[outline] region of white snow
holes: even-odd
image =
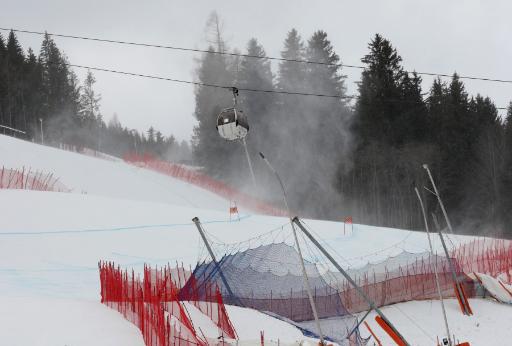
[[[229,208],[229,202],[214,194],[194,186],[142,168],[120,161],[107,160],[40,145],[6,136],[0,135],[0,165],[9,168],[19,168],[24,167],[47,173],[53,173],[64,184],[74,192],[134,200],[161,202],[192,207],[222,210]]]
[[[475,274],[485,288],[494,298],[503,303],[512,304],[512,287],[502,282],[500,283],[499,279],[494,278],[488,275],[480,273],[475,273]]]
[[[511,307],[494,301],[479,299],[470,299],[470,304],[474,313],[474,316],[463,316],[456,299],[446,299],[445,303],[451,333],[459,342],[470,342],[470,346],[509,345],[512,338],[512,328],[510,328],[510,318],[512,311]],[[414,301],[392,305],[381,309],[404,337],[415,346],[430,346],[437,345],[436,340],[437,335],[441,339],[446,333],[439,301]],[[366,320],[374,332],[384,345],[394,345],[392,341],[378,325],[375,321],[376,314],[372,311]],[[364,325],[360,330],[365,337],[370,335]]]
[[[261,345],[260,336],[260,331],[264,331],[264,336],[266,344],[285,345],[297,345],[301,342],[309,340],[314,345],[314,339],[307,338],[295,327],[285,322],[261,313],[255,310],[234,306],[226,306],[228,315],[238,335],[239,340],[243,340],[242,345]],[[214,338],[219,335],[217,327],[207,316],[203,314],[193,305],[189,303],[185,303],[186,308],[193,322],[196,329],[201,331],[205,336]]]
[[[112,346],[116,345],[131,346],[144,346],[142,336],[136,327],[125,319],[117,312],[95,301],[43,298],[15,298],[1,296],[0,301],[0,344],[8,346],[55,346],[59,345],[78,346]]]
[[[284,218],[256,215],[240,206],[241,221],[230,221],[228,213],[230,202],[210,192],[167,176],[117,161],[96,158],[34,144],[0,135],[0,166],[14,169],[24,167],[55,174],[73,192],[63,193],[16,190],[0,190],[0,308],[3,312],[0,323],[7,319],[9,328],[0,328],[0,340],[9,340],[9,345],[16,345],[16,330],[29,330],[20,345],[47,345],[43,342],[32,342],[42,332],[36,322],[38,316],[45,319],[44,324],[57,326],[64,320],[73,332],[82,341],[66,341],[58,335],[59,331],[48,326],[47,341],[53,345],[77,345],[86,344],[132,345],[117,338],[136,334],[140,339],[131,339],[134,345],[143,345],[136,327],[123,320],[121,315],[99,304],[99,283],[97,266],[98,260],[111,260],[122,266],[140,270],[143,264],[160,265],[179,262],[193,267],[199,257],[200,239],[191,219],[196,216],[200,218],[207,232],[220,242],[235,243],[254,238],[241,247],[251,247],[273,241],[291,241],[288,220]],[[371,262],[377,262],[405,251],[419,253],[429,250],[425,233],[355,224],[349,234],[343,235],[343,223],[312,220],[303,220],[328,246],[342,266],[356,268]],[[251,310],[227,307],[239,335],[258,343],[260,330],[265,330],[266,339],[294,342],[302,337],[299,331],[285,323]],[[461,332],[477,323],[500,325],[510,307],[479,300],[474,309],[478,315],[467,320],[459,314],[453,314],[453,321],[461,321]],[[425,315],[426,302],[411,302],[397,305],[406,309],[410,307],[425,319],[424,323],[435,336],[441,329],[435,324],[443,319],[435,311],[437,302],[431,304],[433,310]],[[450,240],[457,244],[469,241],[471,237],[452,236]],[[406,324],[407,333],[417,338],[417,328]],[[58,305],[51,314],[42,314],[54,304]],[[22,313],[37,309],[37,313],[28,317]],[[397,308],[387,307],[392,319]],[[439,252],[441,244],[436,240],[433,245]],[[95,327],[103,323],[109,332]],[[272,230],[276,233],[256,239]],[[508,331],[493,334],[507,336]],[[488,313],[495,308],[498,314]],[[104,336],[104,333],[121,334]],[[71,312],[76,318],[68,318]],[[473,325],[462,321],[474,321]]]

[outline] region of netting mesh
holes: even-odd
[[[215,282],[221,290],[226,302],[230,304],[244,306],[276,315],[307,331],[316,331],[313,314],[303,279],[298,252],[291,246],[284,243],[272,243],[232,254],[225,255],[219,260],[219,268],[213,262],[203,262],[196,267],[193,277],[206,282]],[[417,254],[404,252],[383,262],[370,264],[357,269],[348,270],[349,275],[378,306],[413,300],[438,299],[434,275],[436,269],[438,273],[441,289],[444,297],[454,297],[453,281],[447,258],[426,252]],[[314,300],[321,323],[323,333],[336,342],[346,343],[348,333],[357,325],[357,320],[352,314],[368,310],[368,303],[340,273],[323,264],[305,260],[305,266]],[[473,281],[461,272],[457,259],[452,260],[468,296],[474,296]],[[222,279],[218,268],[221,270],[233,294],[229,294],[228,290]],[[319,258],[314,253],[307,258]],[[365,343],[359,338],[359,343]],[[306,247],[306,252],[311,250]]]
[[[231,297],[213,262],[204,263],[198,266],[193,275],[201,280],[215,281],[220,288],[226,300],[233,304],[238,304],[242,303],[246,306],[276,313],[294,321],[311,320],[313,316],[309,303],[298,255],[294,248],[284,243],[265,245],[234,254],[225,256],[219,261],[219,265],[235,297]],[[347,314],[336,292],[325,280],[314,263],[304,261],[311,288],[317,300],[327,307],[318,311],[322,318]]]
[[[283,319],[292,321],[295,325],[314,335],[315,328],[312,324],[314,319],[303,277],[298,252],[292,247],[284,243],[280,243],[261,246],[241,252],[224,256],[219,262],[219,266],[233,294],[231,296],[223,281],[218,269],[213,262],[202,263],[195,268],[194,275],[198,280],[208,282],[215,282],[222,292],[226,303],[236,305],[243,306],[266,312]],[[348,313],[342,302],[340,292],[333,287],[329,285],[314,263],[305,260],[305,266],[318,314],[322,320],[322,324],[326,324],[326,331],[330,330],[327,326],[332,323],[328,318],[344,316],[337,320],[336,327],[329,332],[324,332],[330,339],[341,344],[348,342],[346,338],[348,334],[356,325],[358,319]]]

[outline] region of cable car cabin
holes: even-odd
[[[217,125],[216,127],[221,137],[230,141],[239,139],[243,139],[248,133],[249,129],[247,118],[242,111],[236,108],[232,107],[233,108],[227,108],[222,110],[218,116],[217,121]]]

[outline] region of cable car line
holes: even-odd
[[[160,80],[193,85],[226,89],[231,91],[234,88],[231,86],[209,83],[197,82],[161,76],[130,72],[104,68],[81,65],[59,62],[69,67],[73,67],[97,71],[114,73],[131,76]],[[337,95],[318,93],[312,93],[288,91],[284,90],[261,89],[237,87],[237,89],[241,91],[268,93],[284,94],[288,95],[309,96],[343,99],[354,99],[358,96],[344,95]]]
[[[47,34],[51,36],[74,39],[128,45],[146,47],[192,52],[201,53],[223,55],[241,57],[259,59],[264,59],[285,62],[292,62],[319,65],[360,69],[365,69],[365,67],[360,65],[340,64],[326,62],[305,60],[303,59],[293,59],[274,57],[253,55],[240,53],[228,52],[220,52],[209,50],[172,46],[168,45],[144,43],[127,41],[106,39],[82,36],[52,33],[18,29],[10,29],[0,27],[0,31],[12,31],[22,33],[37,35],[43,35]],[[458,75],[459,79],[475,80],[488,82],[505,83],[512,84],[512,80],[483,77],[464,75]],[[403,70],[403,71],[409,74],[416,73],[415,74],[438,77],[453,78],[452,74]]]
[[[145,78],[172,82],[200,86],[218,88],[232,90],[233,86],[222,85],[218,84],[198,82],[172,78],[168,77],[131,72],[117,70],[90,66],[65,63],[60,62],[60,63],[70,67],[93,70],[94,71],[106,72],[124,75],[128,76]],[[238,90],[243,91],[252,92],[269,93],[289,95],[320,97],[351,100],[356,99],[360,96],[352,95],[337,95],[318,93],[297,92],[284,90],[261,89],[237,87]],[[381,100],[382,102],[399,103],[416,103],[421,104],[421,102],[402,100],[385,99],[387,100]],[[507,107],[496,107],[497,110],[507,110]]]

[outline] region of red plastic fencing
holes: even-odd
[[[159,160],[148,154],[141,155],[129,154],[124,157],[124,160],[138,166],[151,169],[160,173],[168,175],[172,177],[195,185],[221,196],[229,200],[236,200],[237,203],[255,212],[268,215],[279,216],[284,216],[288,215],[284,211],[269,204],[259,199],[255,198],[206,175],[182,165]]]
[[[235,339],[237,336],[234,328],[229,318],[218,286],[214,283],[204,280],[198,281],[192,273],[186,283],[180,291],[179,299],[183,301],[188,301],[191,303],[217,325],[224,335],[230,338]]]
[[[140,329],[147,346],[194,345],[209,345],[206,337],[198,334],[180,297],[180,290],[175,283],[185,278],[173,277],[177,274],[182,275],[186,272],[181,268],[172,269],[168,266],[154,271],[150,267],[144,266],[143,282],[133,272],[123,271],[112,263],[99,262],[101,293],[101,303],[119,311],[128,320],[133,323]],[[219,295],[214,297],[215,301],[205,301],[201,300],[191,301],[202,312],[211,317],[213,322],[218,326],[222,335],[231,338],[236,338],[236,333],[227,315],[222,299]],[[218,293],[218,288],[214,288]]]
[[[431,256],[427,258],[419,259],[412,263],[383,273],[373,273],[365,272],[353,278],[360,288],[375,302],[378,307],[413,300],[438,299],[434,275],[434,268],[437,268],[442,292],[444,297],[454,297],[453,282],[447,261],[441,257]],[[236,283],[232,283],[232,288],[238,300],[245,306],[261,311],[268,311],[297,322],[313,320],[314,316],[306,292],[292,289],[285,293],[276,294],[276,292],[269,291],[265,296],[260,294],[257,298],[252,295],[250,291],[241,296]],[[326,318],[356,313],[368,310],[368,305],[355,288],[338,276],[333,282],[320,286],[314,287],[312,291],[318,315],[322,318]],[[472,282],[467,276],[463,283],[467,296],[474,296],[475,290]],[[230,302],[236,305],[236,301]],[[332,273],[325,276],[335,275]],[[459,272],[459,276],[464,275]]]
[[[54,177],[52,173],[45,173],[41,171],[32,171],[24,167],[20,169],[10,169],[3,167],[0,170],[0,189],[21,189],[43,191],[68,192],[70,191],[59,181],[59,179]]]
[[[358,284],[369,297],[375,302],[378,307],[414,300],[438,299],[438,295],[435,282],[435,274],[428,268],[423,268],[417,267],[402,275],[394,277],[391,275],[384,280],[379,282],[374,282],[366,275],[358,280]],[[368,305],[356,291],[354,288],[345,283],[343,288],[340,292],[344,306],[349,312],[354,313],[368,310]],[[455,293],[451,274],[446,266],[445,270],[439,272],[438,276],[443,297],[455,297]],[[467,277],[463,281],[464,290],[469,297],[474,296],[475,290],[472,280]]]
[[[437,299],[437,294],[433,269],[436,261],[442,293],[444,297],[454,297],[453,282],[446,259],[431,255],[427,260],[422,259],[411,265],[390,272],[386,270],[384,279],[377,279],[375,274],[366,273],[355,279],[367,295],[375,301],[377,305],[382,306],[404,301],[426,299]],[[495,277],[500,276],[505,281],[512,282],[512,240],[489,238],[481,238],[473,240],[454,249],[450,253],[456,268],[458,277],[463,277],[462,283],[467,297],[474,297],[476,292],[473,280],[466,275],[472,273],[483,273]],[[340,290],[342,301],[346,309],[351,312],[358,312],[366,309],[367,305],[355,291],[345,282]]]
[[[169,282],[159,282],[160,287],[153,286],[151,280],[151,269],[144,267],[144,281],[139,281],[132,270],[131,275],[125,269],[124,271],[110,263],[99,262],[101,293],[101,302],[106,305],[120,312],[129,321],[136,325],[142,333],[144,341],[147,346],[194,345],[207,345],[206,341],[198,337],[196,332],[182,304],[177,301],[177,289]]]
[[[466,273],[473,273],[473,272],[486,274],[495,277],[501,275],[508,283],[512,282],[512,240],[489,238],[480,238],[460,246],[452,251],[452,256],[457,259],[462,271]]]

